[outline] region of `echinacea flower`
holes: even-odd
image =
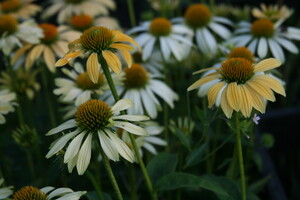
[[[274,58],[265,59],[256,64],[255,65],[245,58],[231,58],[222,62],[222,66],[220,68],[216,68],[216,72],[203,77],[190,86],[187,91],[189,91],[205,85],[206,89],[203,90],[207,96],[210,109],[214,104],[221,107],[227,118],[231,118],[233,111],[240,111],[242,115],[248,118],[251,114],[253,108],[262,113],[265,112],[267,100],[274,102],[275,98],[274,92],[286,96],[285,91],[280,81],[269,74],[265,72],[278,67],[282,64],[280,61]],[[195,73],[199,73],[210,70],[208,67]]]
[[[80,191],[74,192],[72,189],[68,188],[59,188],[55,189],[54,187],[48,186],[40,189],[33,186],[25,186],[13,194],[12,199],[13,200],[57,200],[62,199],[75,200],[79,200],[82,195],[86,194],[86,191]]]
[[[88,14],[94,17],[98,15],[108,15],[109,11],[109,9],[115,9],[115,2],[112,0],[50,0],[51,4],[43,13],[41,18],[46,19],[56,14],[58,14],[57,16],[57,20],[59,24],[66,22],[66,20],[71,18],[74,14],[78,14],[80,13],[84,14]]]
[[[88,100],[92,99],[92,96],[98,96],[102,95],[104,91],[110,89],[107,83],[104,75],[100,72],[98,72],[98,83],[93,83],[88,76],[87,72],[85,72],[81,64],[77,62],[74,65],[74,70],[69,70],[65,68],[61,71],[70,78],[56,78],[55,83],[58,88],[54,89],[54,94],[61,95],[60,101],[65,102],[72,102],[76,107]]]
[[[116,30],[111,30],[105,27],[96,26],[85,30],[80,37],[69,44],[69,51],[65,55],[65,56],[56,62],[55,66],[62,66],[67,64],[70,60],[79,56],[86,52],[90,55],[87,60],[86,67],[87,72],[91,80],[96,84],[98,80],[98,72],[100,68],[102,62],[106,62],[112,71],[116,73],[120,73],[122,69],[122,65],[118,55],[124,58],[128,66],[131,66],[132,62],[131,54],[128,52],[134,50],[134,47],[128,44],[132,44],[138,47],[138,44],[130,37]]]
[[[0,14],[8,14],[18,19],[28,19],[31,17],[32,17],[42,10],[42,8],[41,7],[37,5],[32,3],[33,2],[36,0],[3,0],[0,4]]]
[[[56,141],[51,147],[49,152],[47,153],[46,158],[48,158],[54,155],[64,148],[68,142],[64,157],[64,163],[68,164],[69,173],[71,172],[76,165],[78,174],[81,175],[85,172],[90,162],[92,149],[92,140],[96,141],[99,140],[99,145],[108,158],[114,161],[119,161],[119,154],[124,158],[130,162],[135,162],[135,156],[128,146],[118,137],[113,128],[121,128],[132,134],[139,135],[148,135],[147,131],[143,128],[137,125],[133,124],[133,122],[138,122],[150,119],[143,115],[120,115],[119,112],[127,109],[132,106],[132,102],[127,99],[122,99],[118,101],[111,107],[110,107],[104,102],[100,100],[92,99],[79,106],[75,115],[75,118],[67,121],[57,127],[50,130],[47,134],[47,136],[63,132],[66,133]]]
[[[281,24],[281,23],[292,15],[293,11],[293,10],[284,5],[279,6],[279,5],[267,5],[263,3],[261,4],[260,5],[260,9],[258,8],[253,8],[252,11],[252,15],[256,18],[261,19],[263,18],[271,20],[272,22]]]
[[[271,54],[282,62],[285,62],[285,57],[284,53],[283,48],[292,53],[297,54],[299,51],[297,46],[290,41],[293,39],[300,40],[299,33],[300,33],[300,29],[291,27],[286,28],[286,30],[283,30],[278,26],[268,19],[264,18],[255,20],[251,25],[249,22],[242,22],[238,24],[238,27],[234,33],[236,35],[229,41],[238,46],[245,46],[255,54],[259,56],[259,58],[265,58],[268,54],[269,51]]]
[[[199,3],[201,4],[194,4],[189,6],[185,12],[184,18],[177,18],[176,21],[183,23],[188,27],[194,31],[197,45],[200,51],[206,55],[210,55],[211,56],[215,54],[217,50],[217,38],[213,35],[217,35],[224,40],[227,40],[231,35],[231,31],[225,26],[232,26],[232,22],[228,19],[223,17],[213,16],[213,15],[206,5]]]
[[[4,179],[2,178],[0,178],[0,200],[2,200],[8,198],[12,193],[13,195],[13,187],[11,186],[2,187],[3,183],[4,183]]]
[[[134,103],[133,107],[129,108],[126,113],[133,114],[145,114],[149,116],[153,119],[157,117],[159,109],[161,111],[161,104],[159,101],[158,97],[162,99],[172,108],[174,108],[174,101],[179,99],[178,95],[162,81],[158,79],[161,78],[148,73],[142,65],[134,63],[130,68],[125,68],[124,75],[123,84],[116,87],[118,93],[120,97],[132,100]],[[109,104],[114,101],[110,93],[107,92],[103,97]],[[108,96],[108,99],[105,98]]]
[[[2,90],[0,90],[0,124],[4,124],[6,121],[4,115],[9,113],[10,112],[14,112],[15,110],[14,106],[16,106],[16,103],[14,102],[16,99],[16,94],[13,92],[8,91],[10,90],[4,89]]]
[[[23,47],[22,42],[24,41],[32,44],[36,44],[39,43],[43,35],[43,32],[32,19],[27,20],[23,22],[20,25],[19,22],[15,18],[9,15],[1,15],[0,13],[0,50],[6,55],[10,54],[15,47]]]
[[[154,155],[158,154],[157,153],[155,146],[166,146],[167,144],[167,142],[159,137],[162,132],[165,129],[156,122],[152,121],[149,121],[145,123],[145,129],[149,135],[150,136],[139,136],[135,138],[135,141],[138,147],[139,151],[140,154],[143,155],[143,149],[147,150],[149,152]],[[132,145],[128,132],[122,129],[118,130],[118,132],[121,136],[122,140],[126,142],[128,144]]]
[[[87,14],[76,14],[78,15],[73,15],[68,22],[69,25],[65,25],[66,27],[66,29],[71,29],[82,32],[94,26],[101,26],[114,30],[121,30],[121,28],[117,19],[108,16],[104,16],[92,17],[91,15]]]
[[[169,20],[165,18],[161,17],[157,17],[151,21],[144,22],[139,26],[133,28],[127,31],[127,34],[131,34],[140,33],[135,37],[135,41],[139,44],[142,49],[142,59],[145,60],[149,59],[153,51],[155,46],[157,45],[162,54],[165,61],[168,61],[172,55],[179,61],[183,60],[186,51],[191,48],[192,42],[193,32],[186,27],[180,24],[174,24]]]
[[[38,24],[44,35],[39,44],[27,44],[23,47],[17,50],[12,58],[12,64],[14,64],[20,59],[25,59],[25,67],[27,70],[31,68],[36,61],[41,60],[44,62],[49,70],[54,73],[55,71],[55,65],[56,57],[61,57],[67,49],[68,42],[78,37],[80,33],[76,31],[66,31],[61,28],[49,23]]]
[[[24,68],[20,67],[16,69],[15,73],[15,77],[13,79],[7,72],[3,71],[1,73],[0,82],[2,85],[2,87],[8,89],[12,91],[13,90],[21,96],[26,95],[28,99],[33,99],[35,95],[40,89],[40,84],[36,78],[37,74],[38,74],[38,70],[24,70]]]

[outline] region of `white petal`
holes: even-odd
[[[117,149],[115,145],[110,139],[110,138],[106,136],[104,132],[100,131],[98,131],[98,136],[100,141],[101,147],[108,158],[114,161],[119,161],[119,155]]]
[[[171,50],[170,52],[169,46],[168,46],[166,41],[164,37],[160,37],[159,39],[160,41],[161,51],[165,60],[168,60],[170,56]]]
[[[256,37],[255,39],[251,41],[247,48],[254,54],[255,54],[258,41],[258,40]]]
[[[214,22],[211,22],[209,25],[210,28],[217,34],[224,39],[228,39],[230,37],[231,33],[225,26],[218,24]]]
[[[117,113],[123,110],[130,108],[133,104],[131,100],[127,99],[122,99],[117,102],[115,104],[111,109],[114,113]]]
[[[166,146],[167,144],[167,142],[166,141],[161,139],[161,138],[150,136],[146,137],[144,137],[144,141],[146,141],[153,144],[157,145]]]
[[[121,120],[136,121],[142,121],[149,120],[150,118],[144,115],[119,115],[117,116],[113,116],[112,119]]]
[[[70,119],[72,120],[69,120],[65,122],[57,127],[52,129],[46,134],[47,136],[55,134],[64,130],[69,129],[75,127],[76,127],[76,121],[74,119]]]
[[[156,38],[152,37],[154,38],[152,38],[147,42],[143,48],[142,56],[142,60],[146,60],[151,56],[152,52],[153,49],[156,41]]]
[[[120,128],[121,128],[129,132],[130,133],[137,135],[141,135],[146,136],[148,135],[148,133],[145,129],[141,127],[128,122],[118,121],[114,121],[114,126]]]
[[[258,48],[258,52],[257,52],[259,57],[261,58],[265,58],[268,52],[268,49],[267,42],[266,38],[263,37],[259,39]]]
[[[76,136],[68,146],[68,147],[64,156],[64,163],[70,162],[68,161],[73,158],[75,157],[78,152],[80,148],[82,141],[83,137],[84,139],[85,133],[80,133],[80,134]]]
[[[274,39],[282,46],[287,50],[292,53],[297,54],[299,53],[299,51],[296,45],[294,44],[290,41],[286,39],[277,37]]]
[[[270,39],[268,41],[270,48],[271,51],[273,56],[278,59],[283,63],[285,62],[285,57],[282,49],[274,40]]]
[[[48,198],[51,199],[54,197],[59,196],[61,196],[65,194],[73,192],[74,191],[68,188],[59,188],[52,191],[52,192],[48,194]]]
[[[90,162],[91,154],[92,145],[91,147],[92,139],[93,134],[91,132],[87,137],[80,149],[78,156],[77,163],[77,170],[79,175],[82,175],[86,170]]]
[[[153,101],[151,97],[148,93],[147,91],[150,91],[152,93],[150,90],[141,90],[141,95],[142,101],[146,111],[151,118],[153,119],[157,117],[157,109],[155,105],[155,101]]]

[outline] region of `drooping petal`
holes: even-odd
[[[64,130],[71,129],[69,128],[74,128],[76,125],[76,121],[73,119],[71,119],[67,121],[57,127],[52,129],[49,131],[47,131],[49,132],[45,135],[48,136],[55,134]]]
[[[240,106],[240,110],[245,117],[250,117],[252,109],[253,102],[252,97],[248,89],[247,90],[247,86],[245,86],[241,84],[240,86],[239,84],[241,95],[240,94],[241,99]]]
[[[222,81],[223,82],[220,82],[214,85],[209,89],[207,94],[209,106],[208,104],[209,109],[210,108],[215,104],[218,96],[220,92],[221,91],[223,90],[226,84],[226,83]]]
[[[245,83],[247,86],[248,87],[252,88],[255,91],[260,95],[268,100],[273,102],[275,101],[275,97],[272,91],[268,86],[263,83],[261,83],[261,82],[254,79],[252,80],[251,80]]]
[[[231,108],[228,102],[226,96],[227,96],[226,92],[227,94],[227,88],[228,87],[224,88],[224,90],[221,95],[221,107],[223,111],[227,118],[231,118],[233,111],[232,106]]]
[[[240,107],[240,106],[243,102],[240,101],[242,100],[240,88],[237,84],[236,82],[233,82],[228,84],[226,95],[228,103],[235,111],[239,111]]]
[[[211,74],[207,76],[200,79],[194,83],[190,86],[189,86],[187,90],[190,91],[197,88],[202,85],[208,82],[219,78],[221,76],[217,75],[211,75]]]
[[[81,133],[79,134],[72,140],[70,144],[69,144],[64,156],[64,163],[68,163],[70,159],[74,158],[78,152],[80,148],[82,141],[83,137],[84,139],[85,133]]]
[[[121,71],[121,63],[119,59],[115,54],[110,51],[102,51],[102,54],[104,58],[107,63],[107,65],[111,68],[113,72],[118,73],[122,72]]]
[[[270,87],[271,89],[277,93],[283,95],[281,96],[286,96],[285,90],[284,89],[281,83],[276,79],[271,76],[260,74],[261,75],[257,75],[255,78],[260,80]]]
[[[79,175],[82,175],[86,170],[90,162],[91,156],[91,151],[92,147],[91,142],[92,144],[92,138],[93,134],[92,133],[88,133],[90,134],[88,135],[80,149],[78,156],[77,163],[77,170]]]
[[[115,103],[115,105],[111,108],[112,112],[117,113],[123,110],[130,108],[133,104],[133,102],[131,100],[127,99],[123,99],[119,100],[119,101]]]
[[[128,122],[120,121],[114,121],[114,126],[120,128],[121,128],[129,132],[130,133],[137,135],[147,136],[148,134],[148,133],[145,129],[141,127]]]
[[[87,61],[87,72],[89,77],[93,83],[97,83],[98,82],[99,74],[100,65],[98,61],[98,54],[96,53],[92,53],[89,57]]]
[[[136,121],[142,121],[149,120],[150,118],[144,115],[119,115],[117,116],[113,116],[112,119],[121,120]]]
[[[119,155],[117,149],[116,151],[117,147],[115,145],[108,136],[106,136],[105,132],[101,131],[98,131],[98,137],[100,141],[101,147],[108,158],[114,161],[119,161]]]
[[[273,58],[267,58],[269,59],[265,59],[261,61],[257,64],[254,67],[254,71],[255,73],[260,72],[262,72],[276,68],[280,66],[281,66],[281,62],[277,59]]]

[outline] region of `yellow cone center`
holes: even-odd
[[[78,126],[82,128],[90,131],[95,132],[98,130],[105,128],[109,123],[109,120],[112,115],[112,112],[109,106],[104,102],[95,98],[84,103],[79,106],[75,115],[75,119],[78,124]]]
[[[238,58],[236,57],[244,58],[248,60],[253,63],[254,61],[254,56],[252,52],[248,49],[245,47],[237,47],[233,49],[227,56],[229,58]]]
[[[43,31],[44,36],[41,41],[41,42],[46,44],[50,44],[57,40],[58,36],[58,31],[56,26],[51,24],[45,23],[41,24],[39,26]]]
[[[150,25],[149,29],[152,35],[159,37],[160,36],[166,36],[170,34],[171,32],[172,27],[171,23],[168,19],[160,17],[153,19]]]
[[[27,186],[25,187],[24,187],[18,191],[13,194],[12,200],[47,200],[48,198],[46,194],[41,191],[37,188],[32,186]]]
[[[125,78],[124,83],[125,87],[130,88],[141,88],[145,86],[147,84],[149,77],[147,71],[139,64],[135,63],[129,68],[125,68],[124,73],[125,71]]]
[[[81,15],[77,15],[73,16],[71,20],[71,24],[74,28],[75,29],[81,31],[83,31],[91,27],[92,27],[93,23],[93,19],[90,15],[82,14]]]
[[[254,74],[254,68],[252,62],[251,63],[248,59],[242,58],[230,58],[226,60],[222,63],[220,70],[220,71],[222,75],[222,79],[228,83],[235,82],[237,82],[237,84],[243,84],[249,80]]]
[[[96,27],[98,26],[87,29],[88,30],[84,31],[80,38],[81,43],[83,48],[89,51],[100,53],[104,50],[109,50],[113,51],[114,50],[110,47],[111,45],[114,41],[114,37],[113,33],[110,29],[103,27]]]
[[[274,26],[272,22],[270,20],[266,19],[258,19],[253,22],[251,28],[251,33],[256,37],[266,37],[268,38],[273,36],[274,32]]]
[[[105,81],[104,76],[102,73],[99,73],[98,82],[96,83],[92,82],[90,78],[89,77],[87,72],[83,72],[85,73],[80,74],[77,78],[76,82],[79,88],[85,89],[87,90],[91,90],[98,89],[104,82]]]
[[[0,38],[4,33],[8,35],[12,34],[18,30],[18,23],[16,19],[11,16],[7,15],[0,15]]]
[[[1,4],[1,6],[0,6],[3,13],[8,13],[16,11],[20,9],[21,8],[21,4],[20,0],[4,0]]]
[[[196,4],[189,6],[185,13],[184,17],[187,24],[194,29],[203,27],[207,25],[210,22],[211,18],[211,13],[209,9],[205,5],[201,4]]]

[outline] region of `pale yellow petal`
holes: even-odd
[[[239,111],[240,107],[241,99],[241,95],[240,86],[239,88],[236,82],[231,82],[233,83],[228,84],[227,93],[226,97],[227,97],[228,104],[236,111]]]
[[[34,47],[33,48],[29,53],[28,56],[29,59],[33,61],[33,62],[41,56],[41,54],[45,48],[45,45],[41,44],[39,45],[38,45]]]
[[[226,83],[222,81],[223,82],[220,82],[214,85],[209,89],[207,94],[209,106],[208,104],[209,109],[210,108],[214,105],[218,95],[221,90],[226,84]]]
[[[119,59],[115,54],[110,51],[102,51],[102,54],[108,65],[112,70],[113,71],[116,73],[120,73],[121,71],[121,63]]]
[[[115,37],[114,38],[114,42],[128,42],[133,44],[134,45],[140,50],[140,48],[138,44],[130,37],[124,34],[119,31],[115,31],[115,29],[113,32]]]
[[[263,84],[259,81],[257,81],[254,79],[251,80],[246,83],[245,83],[247,87],[250,87],[251,88],[260,95],[268,100],[273,102],[275,101],[275,97],[271,89],[267,86]]]
[[[32,47],[32,44],[28,44],[23,47],[17,50],[13,56],[11,60],[11,63],[12,65],[15,64],[15,63],[19,58],[21,56],[30,48]]]
[[[231,118],[233,112],[233,108],[231,107],[230,106],[228,102],[226,96],[228,95],[226,94],[227,92],[228,87],[226,87],[223,92],[221,98],[221,107],[223,111],[227,118]]]
[[[81,42],[80,38],[78,39],[77,39],[69,43],[67,47],[69,48],[69,51],[73,51],[77,50],[81,48]]]
[[[204,84],[208,82],[219,78],[221,76],[217,75],[212,75],[210,74],[206,76],[202,78],[201,78],[194,83],[192,85],[188,87],[187,91],[190,91],[199,87]]]
[[[132,65],[132,58],[131,54],[127,51],[121,51],[122,54],[124,59],[125,59],[126,63],[127,63],[127,67],[129,67],[129,69]]]
[[[254,78],[261,80],[259,81],[264,82],[264,84],[268,86],[274,91],[277,93],[283,95],[281,96],[286,96],[285,90],[280,82],[276,79],[271,76],[260,74],[262,75],[258,75]]]
[[[257,110],[262,113],[265,113],[266,105],[266,100],[248,85],[245,85],[250,93],[252,97],[252,99],[253,107]]]
[[[87,61],[87,65],[86,63],[87,68],[87,72],[90,78],[93,83],[97,83],[98,82],[99,74],[99,70],[100,66],[98,60],[98,54],[96,53],[92,53],[89,57]]]
[[[211,70],[217,70],[221,68],[211,67],[209,68],[202,69],[194,72],[193,71],[193,75],[205,72]]]
[[[60,67],[66,65],[69,61],[70,60],[66,58],[62,58],[60,59],[55,63],[55,67]]]
[[[55,72],[55,58],[54,54],[50,48],[49,47],[45,47],[43,55],[44,56],[44,60],[49,70],[53,73]]]
[[[240,92],[241,96],[240,94],[241,99],[240,106],[240,110],[245,117],[250,117],[252,109],[253,102],[252,97],[248,89],[247,90],[247,86],[241,84],[241,85],[237,86],[240,87]]]
[[[63,57],[67,58],[75,58],[81,55],[84,51],[85,50],[79,50],[72,52],[68,53]]]
[[[118,43],[114,43],[109,47],[121,50],[130,51],[134,50],[134,47],[131,46],[127,44]]]
[[[280,66],[281,66],[281,62],[277,59],[273,58],[268,58],[270,59],[265,59],[261,61],[257,64],[254,67],[254,71],[255,73],[260,72],[266,71],[272,69],[276,68]]]

